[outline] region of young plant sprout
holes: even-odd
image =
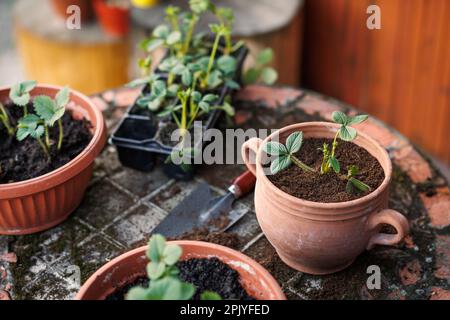
[[[16,136],[20,142],[29,136],[36,139],[41,146],[44,152],[48,156],[50,156],[50,148],[52,144],[50,137],[49,129],[57,123],[59,130],[57,145],[58,152],[62,148],[63,132],[63,128],[61,119],[65,112],[65,108],[69,100],[69,91],[68,87],[64,87],[57,94],[54,100],[47,96],[39,96],[35,97],[33,103],[35,114],[28,114],[19,120]],[[40,139],[44,135],[44,142]]]
[[[349,125],[357,124],[367,120],[368,116],[366,115],[358,115],[354,117],[347,116],[347,115],[340,111],[336,111],[332,113],[332,118],[334,122],[341,125],[338,131],[337,131],[333,140],[331,153],[327,144],[324,144],[321,150],[323,153],[323,159],[321,167],[321,174],[328,173],[331,168],[337,173],[341,172],[340,171],[340,165],[338,161],[335,156],[335,151],[338,144],[337,137],[345,141],[352,141],[356,138],[357,134],[356,130]]]
[[[0,121],[4,126],[9,136],[13,136],[15,131],[10,122],[10,120],[5,108],[1,102],[0,104]]]
[[[268,85],[275,83],[278,77],[277,71],[267,65],[272,61],[273,57],[273,49],[267,48],[261,51],[260,51],[256,58],[256,65],[248,69],[244,75],[244,84],[250,84],[258,82],[261,82]]]
[[[24,82],[16,84],[17,85],[12,86],[9,95],[10,99],[12,100],[14,104],[18,106],[23,107],[24,112],[24,116],[28,114],[27,106],[30,100],[30,93],[35,87],[37,83],[36,81],[24,81]]]
[[[300,150],[303,140],[303,134],[301,131],[290,134],[286,140],[286,144],[284,145],[278,142],[270,141],[263,146],[263,150],[268,154],[276,157],[272,162],[270,168],[272,174],[276,174],[280,171],[285,169],[293,163],[306,172],[317,174],[328,174],[331,168],[340,179],[347,181],[346,190],[349,193],[354,193],[358,191],[365,192],[370,190],[369,186],[356,178],[359,170],[356,166],[352,165],[348,167],[347,175],[340,174],[341,167],[339,162],[335,155],[336,148],[338,145],[337,139],[338,137],[345,141],[351,141],[355,139],[357,135],[357,131],[349,125],[361,123],[369,117],[366,115],[360,115],[353,117],[348,116],[341,112],[337,111],[332,114],[333,121],[341,125],[333,140],[331,152],[327,143],[320,149],[323,153],[323,159],[319,172],[300,161],[294,154]]]
[[[308,166],[298,159],[294,154],[299,151],[302,145],[303,141],[303,132],[294,132],[288,136],[286,142],[286,146],[280,143],[275,141],[271,141],[264,145],[264,151],[268,154],[272,155],[277,157],[272,161],[270,168],[272,175],[288,167],[293,163],[306,172],[315,173],[314,169]]]
[[[150,261],[147,266],[147,275],[150,281],[148,287],[135,287],[130,290],[125,298],[128,300],[188,300],[192,298],[195,293],[195,286],[179,279],[179,271],[176,265],[182,254],[182,247],[172,244],[167,244],[166,239],[157,233],[150,238],[146,255]],[[221,300],[221,298],[217,293],[209,291],[204,291],[201,295],[201,300]]]

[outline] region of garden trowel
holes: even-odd
[[[224,195],[213,198],[210,186],[206,183],[202,183],[176,206],[166,217],[152,232],[161,234],[171,239],[198,228],[205,228],[211,232],[218,231],[224,231],[228,229],[243,217],[247,212],[247,210],[233,210],[232,205],[235,200],[240,198],[253,190],[256,180],[255,176],[248,170],[235,179],[234,178],[232,185],[228,188],[228,192]]]

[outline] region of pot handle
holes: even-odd
[[[367,246],[367,250],[372,249],[374,245],[378,244],[383,245],[394,245],[398,243],[408,234],[409,230],[409,224],[407,219],[403,215],[396,211],[391,209],[385,209],[380,212],[378,212],[371,214],[368,220],[368,224],[369,230],[373,230],[379,228],[383,224],[388,224],[392,226],[396,229],[397,233],[393,234],[380,233],[378,232],[371,237]]]
[[[254,137],[252,138],[251,138],[242,145],[242,147],[241,151],[244,162],[246,165],[249,171],[256,177],[256,155],[261,144],[263,140],[259,138]]]

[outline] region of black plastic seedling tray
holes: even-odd
[[[179,180],[187,180],[192,179],[195,169],[194,165],[190,166],[191,170],[185,171],[181,167],[166,161],[167,157],[171,154],[173,147],[162,143],[158,136],[162,127],[168,125],[168,122],[160,121],[154,113],[152,116],[145,115],[141,115],[135,111],[139,108],[136,101],[129,108],[110,137],[109,143],[115,145],[117,149],[120,161],[123,165],[140,171],[147,172],[151,171],[156,163],[161,163],[164,172],[170,177]],[[234,80],[240,83],[243,64],[248,52],[247,48],[243,45],[235,54],[237,61],[237,67]],[[203,120],[202,126],[204,130],[214,127],[222,114],[222,110],[214,110],[208,114],[208,118]],[[226,96],[234,91],[228,86],[223,86],[217,91],[219,96],[218,105],[222,104]],[[149,88],[148,85],[143,88],[142,92],[148,92]]]

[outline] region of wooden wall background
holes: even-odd
[[[306,5],[306,18],[302,85],[345,101],[381,119],[397,129],[417,144],[446,162],[450,162],[450,0],[307,0]],[[377,4],[381,9],[381,30],[367,30],[366,25],[366,10],[369,4]]]

